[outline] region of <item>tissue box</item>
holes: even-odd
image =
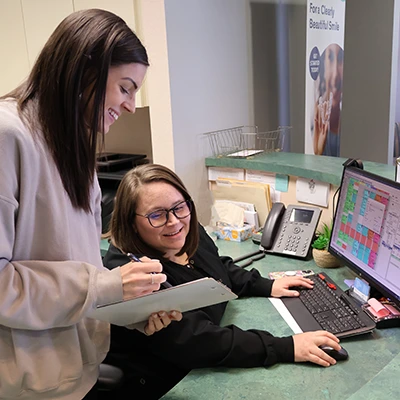
[[[242,228],[226,226],[221,226],[217,228],[215,232],[218,238],[229,241],[241,242],[246,240],[252,237],[253,226],[249,225],[244,225]]]

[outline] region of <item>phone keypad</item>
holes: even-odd
[[[317,207],[312,207],[289,205],[281,217],[278,218],[274,227],[268,225],[267,239],[270,240],[265,242],[267,245],[263,250],[273,253],[280,253],[285,255],[299,257],[303,258],[307,257],[315,231],[317,225],[322,211]],[[273,244],[272,248],[268,247],[272,235]]]
[[[287,224],[287,220],[282,227],[280,234],[275,246],[275,249],[280,252],[295,255],[306,256],[310,243],[309,237],[303,238],[301,234],[304,233],[304,228],[297,225],[304,225],[305,228],[309,224]],[[295,225],[292,230],[292,234],[288,234],[290,230],[290,225]]]

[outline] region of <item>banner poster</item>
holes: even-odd
[[[341,121],[344,45],[345,0],[307,0],[306,80],[305,117],[305,154],[340,156],[340,131]]]

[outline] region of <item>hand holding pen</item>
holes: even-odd
[[[123,299],[125,300],[151,293],[160,289],[161,284],[166,281],[166,275],[162,273],[162,264],[157,260],[151,260],[145,257],[137,262],[131,262],[133,261],[137,261],[131,258],[132,261],[120,267],[123,289]]]
[[[130,261],[142,263],[142,260],[137,257],[133,254],[131,253],[127,253],[127,256],[132,260]],[[163,286],[164,288],[168,288],[173,286],[169,283],[170,282],[165,281],[160,285]],[[155,272],[151,272],[152,278],[151,283],[154,284],[154,277],[153,279],[154,274],[156,274]]]
[[[173,321],[179,321],[183,318],[181,312],[174,310],[168,312],[164,311],[160,311],[149,316],[148,322],[144,328],[144,333],[147,335],[151,335],[156,332],[167,327]],[[143,264],[143,261],[131,253],[127,253],[127,255],[132,262]],[[164,275],[162,274],[158,274],[155,272],[150,272],[151,276],[151,284],[154,285],[154,277],[157,275]],[[160,284],[166,288],[173,286],[166,281]],[[155,261],[150,259],[149,259],[149,261]]]

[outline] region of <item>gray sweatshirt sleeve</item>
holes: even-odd
[[[42,140],[34,138],[26,129],[11,107],[7,107],[3,104],[0,108],[0,325],[11,328],[37,330],[74,325],[98,305],[123,300],[121,270],[109,271],[103,267],[100,252],[100,189],[97,182],[94,182],[91,194],[91,212],[86,212],[73,206],[65,190],[56,166],[51,155]]]
[[[114,271],[85,262],[66,260],[67,254],[60,254],[59,261],[33,260],[17,260],[13,253],[18,251],[19,236],[24,236],[28,228],[19,233],[18,223],[14,224],[12,222],[18,220],[16,202],[9,199],[0,194],[0,324],[11,328],[41,330],[56,327],[72,325],[87,315],[95,306],[122,300],[122,280],[119,267]],[[36,247],[42,247],[44,239],[37,235],[23,241],[27,249],[27,253],[34,252]],[[49,239],[48,252],[52,259],[56,258],[56,252],[68,251],[68,247],[65,243],[65,249],[52,248],[55,244]],[[99,242],[93,252],[100,252]],[[95,231],[93,241],[98,239]],[[101,257],[97,258],[101,265]],[[42,229],[46,231],[45,224]],[[35,240],[40,243],[35,245]]]
[[[1,259],[0,264],[0,291],[2,295],[0,301],[0,324],[12,328],[22,329],[41,330],[57,327],[73,325],[88,314],[96,306],[122,300],[122,283],[119,268],[112,271],[104,269],[100,270],[88,263],[73,261],[16,261],[11,263]]]

